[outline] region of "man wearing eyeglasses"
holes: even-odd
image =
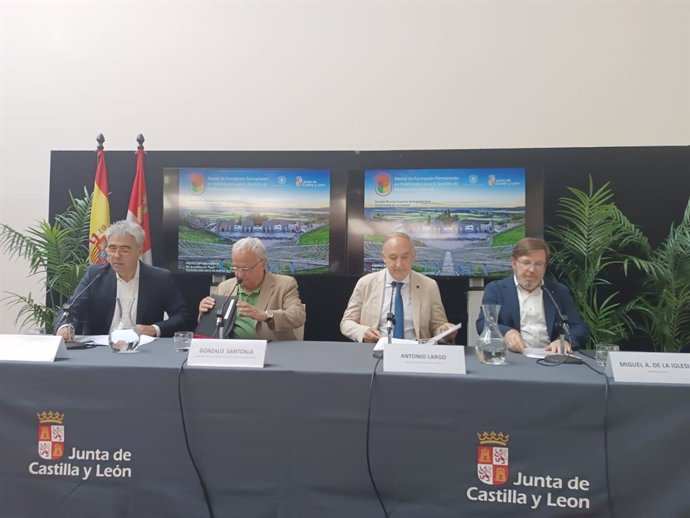
[[[566,353],[584,346],[588,337],[588,332],[578,313],[573,300],[566,285],[544,278],[550,253],[549,245],[544,240],[533,238],[524,238],[514,246],[511,259],[514,275],[488,284],[485,289],[482,304],[501,305],[498,321],[499,327],[510,350],[522,354],[527,347],[542,348],[547,352],[558,352],[560,345],[560,313],[568,319],[569,331],[565,338]],[[484,315],[481,310],[476,323],[477,330],[481,335],[485,324]]]
[[[63,313],[56,326],[56,333],[68,341],[74,341],[75,334],[94,335],[107,335],[121,323],[136,330],[141,335],[168,337],[173,336],[175,331],[190,329],[191,319],[184,300],[168,270],[144,264],[140,260],[145,237],[144,230],[136,223],[124,220],[112,224],[105,232],[108,264],[90,266],[81,280],[69,302],[70,308],[69,314]],[[168,318],[164,319],[164,313],[168,313]]]
[[[265,246],[258,238],[247,237],[237,241],[232,247],[231,258],[235,277],[218,284],[217,294],[223,296],[237,293],[237,316],[229,338],[238,339],[260,339],[285,341],[296,340],[295,330],[305,324],[306,318],[305,308],[300,299],[296,280],[290,276],[275,274],[267,271],[267,255]],[[215,299],[209,296],[202,299],[199,305],[199,320],[206,313],[212,310],[215,305]]]

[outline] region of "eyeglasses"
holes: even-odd
[[[110,245],[106,247],[107,254],[112,255],[119,252],[120,255],[127,255],[131,254],[134,250],[134,248],[130,246],[126,245],[119,246],[115,245]]]
[[[263,261],[263,259],[260,259],[253,265],[249,267],[236,267],[234,266],[229,269],[235,273],[247,273],[253,270],[259,263]]]
[[[535,270],[545,268],[546,264],[545,262],[535,262],[528,260],[517,260],[516,262],[524,268],[527,269],[534,267]]]

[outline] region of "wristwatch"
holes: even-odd
[[[266,311],[266,317],[265,321],[266,323],[270,323],[273,320],[274,316],[272,311]]]

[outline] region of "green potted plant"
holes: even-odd
[[[634,264],[643,272],[644,278],[641,294],[632,301],[632,305],[641,317],[637,322],[637,326],[649,335],[655,349],[675,353],[690,344],[690,198],[681,221],[678,225],[672,224],[668,236],[663,243],[646,258],[632,258]]]
[[[92,198],[85,187],[83,198],[76,198],[70,193],[71,204],[64,212],[55,216],[53,223],[43,220],[21,232],[5,224],[0,224],[0,249],[7,253],[9,258],[23,258],[29,261],[29,276],[39,276],[44,290],[40,297],[34,297],[31,291],[27,294],[7,293],[1,300],[10,307],[18,307],[16,322],[21,328],[36,327],[47,333],[52,332],[58,312],[71,295],[87,267],[89,226]]]
[[[630,222],[613,201],[613,194],[608,183],[595,190],[594,183],[590,175],[588,192],[569,187],[570,196],[560,198],[557,213],[563,223],[547,229],[547,236],[552,246],[551,273],[562,280],[570,289],[582,318],[590,331],[590,345],[598,343],[620,343],[629,337],[632,324],[630,319],[635,303],[623,301],[619,291],[610,283],[609,274],[617,268],[627,274],[631,260],[650,255],[650,247],[647,239],[634,224]]]

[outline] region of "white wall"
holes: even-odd
[[[103,131],[109,150],[136,149],[135,134],[143,132],[149,150],[499,148],[605,146],[682,145],[690,144],[690,4],[688,0],[390,0],[278,0],[274,1],[146,0],[59,1],[0,0],[0,221],[20,229],[47,215],[50,150],[95,148],[95,136]],[[26,265],[0,258],[0,290],[27,292]],[[1,310],[0,333],[13,330],[13,314]]]

